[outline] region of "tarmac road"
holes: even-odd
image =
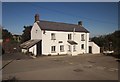
[[[9,79],[13,77],[17,78],[19,80],[118,80],[118,62],[115,61],[115,58],[109,56],[105,56],[100,54],[93,55],[89,54],[84,54],[86,55],[72,56],[51,56],[41,57],[34,59],[27,59],[15,60],[9,64],[5,67],[3,69],[3,79]],[[7,60],[3,60],[4,64],[8,61]]]

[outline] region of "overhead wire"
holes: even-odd
[[[118,23],[115,23],[111,22],[100,20],[95,19],[87,17],[86,17],[75,15],[71,13],[68,13],[54,9],[53,9],[46,7],[41,6],[37,4],[33,5],[35,4],[30,5],[32,6],[36,9],[37,7],[37,12],[39,8],[43,8],[43,9],[47,10],[61,14],[68,16],[69,16],[73,17],[77,19],[81,19],[81,18],[85,20],[97,22],[102,23],[109,24],[113,24],[114,25]]]

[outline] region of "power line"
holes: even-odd
[[[36,8],[37,5],[38,6],[37,10],[39,7],[50,11],[51,11],[61,14],[69,16],[74,17],[78,19],[82,18],[88,20],[88,21],[92,21],[101,23],[105,23],[106,25],[106,23],[111,24],[116,24],[112,22],[111,22],[98,20],[86,17],[80,16],[75,16],[74,14],[68,13],[61,11],[60,11],[46,7],[43,7],[37,4],[35,4],[35,6],[33,6],[34,4],[30,5],[32,6]]]

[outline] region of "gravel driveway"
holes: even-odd
[[[115,58],[109,56],[105,56],[101,54],[92,55],[90,54],[84,54],[86,55],[72,56],[53,56],[39,57],[35,59],[28,58],[28,59],[15,60],[6,66],[3,70],[3,79],[8,79],[12,77],[16,77],[19,80],[118,80],[118,62],[115,61]]]

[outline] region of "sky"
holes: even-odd
[[[95,36],[108,34],[113,32],[118,29],[118,3],[116,2],[3,2],[2,5],[2,26],[7,29],[14,34],[22,34],[23,28],[24,30],[23,26],[33,25],[34,21],[34,16],[36,13],[40,15],[40,20],[44,20],[58,22],[68,23],[73,24],[77,24],[79,20],[80,21],[83,21],[83,25],[86,29],[90,31],[90,36]]]

